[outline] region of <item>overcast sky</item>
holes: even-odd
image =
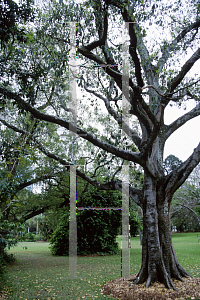
[[[192,120],[189,121],[175,132],[173,133],[166,143],[164,154],[165,159],[168,155],[172,154],[176,156],[180,159],[184,161],[185,160],[192,154],[194,148],[199,144],[200,140],[200,115]],[[187,110],[180,109],[175,106],[166,108],[165,119],[165,124],[169,124],[182,115],[194,107],[194,102],[190,101],[187,106]]]

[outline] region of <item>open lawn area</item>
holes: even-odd
[[[37,299],[51,299],[74,300],[83,299],[87,300],[92,299],[114,299],[107,296],[101,295],[101,287],[106,281],[121,277],[121,258],[120,251],[118,255],[108,256],[78,257],[77,261],[78,265],[77,269],[78,279],[70,279],[68,269],[68,257],[51,256],[48,243],[40,242],[23,242],[8,252],[16,254],[17,262],[8,267],[8,280],[6,284],[4,297],[7,293],[7,298],[0,298],[13,300],[20,299],[28,300]],[[173,243],[180,263],[193,277],[200,277],[200,243],[198,243],[197,233],[185,233],[181,234],[172,234]],[[141,249],[139,237],[135,237],[131,239],[130,264],[130,269],[132,275],[138,272],[141,264]],[[118,239],[119,244],[120,246],[120,237]],[[198,235],[200,237],[200,232]]]

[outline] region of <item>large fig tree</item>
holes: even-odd
[[[199,92],[199,75],[191,71],[200,57],[199,39],[200,11],[198,1],[152,1],[95,0],[77,4],[73,2],[54,4],[46,16],[40,15],[40,22],[36,24],[28,36],[30,40],[21,51],[20,72],[16,69],[20,76],[7,80],[5,75],[0,86],[4,109],[10,100],[23,112],[29,112],[36,119],[57,124],[63,128],[61,132],[72,131],[83,140],[101,150],[105,161],[113,156],[123,163],[135,164],[143,168],[144,180],[142,189],[129,185],[130,198],[143,209],[142,264],[135,283],[139,284],[146,281],[146,287],[157,280],[163,283],[168,288],[174,287],[171,278],[181,279],[190,275],[179,264],[171,239],[170,208],[173,194],[184,182],[200,161],[200,144],[196,147],[188,158],[167,175],[163,166],[163,154],[166,141],[173,133],[187,122],[200,115]],[[77,80],[82,89],[82,93],[79,97],[80,103],[86,106],[87,110],[77,114],[77,124],[72,124],[69,116],[74,110],[68,106],[70,97],[66,90],[66,66],[69,62],[70,46],[74,47],[76,41],[77,61]],[[106,182],[101,182],[89,176],[85,169],[77,168],[77,174],[100,189],[122,189],[122,183],[115,176],[119,170],[115,169]],[[190,100],[194,101],[195,107],[167,126],[164,121],[165,110],[168,105],[181,105]],[[41,136],[30,133],[33,142],[43,153],[65,165],[77,162],[64,154],[55,154],[46,147]],[[23,125],[16,124],[14,117],[12,129],[21,133],[29,130]],[[95,117],[95,121],[99,121],[100,135],[92,125],[88,126],[90,117]],[[70,35],[70,22],[76,22],[77,31],[75,40]],[[107,114],[107,119],[102,116],[98,107],[93,106],[100,100]],[[129,112],[125,112],[123,101],[128,102]],[[5,115],[2,119],[5,125],[11,127]],[[88,147],[87,156],[93,156],[94,151]],[[109,175],[112,168],[104,163],[104,170],[107,166]],[[108,124],[112,126],[110,130],[102,131]],[[22,57],[27,48],[27,58]],[[139,128],[135,127],[137,118]],[[125,33],[125,22],[128,29]],[[13,81],[17,82],[14,86]]]

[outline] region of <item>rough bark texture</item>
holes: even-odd
[[[182,277],[188,277],[189,275],[180,265],[177,259],[171,238],[170,209],[170,203],[166,201],[164,193],[162,191],[165,187],[160,183],[156,183],[156,180],[154,180],[148,176],[146,176],[144,186],[143,222],[143,232],[142,255],[142,265],[140,270],[134,283],[136,284],[140,284],[146,281],[146,287],[149,287],[151,283],[158,281],[164,283],[166,287],[176,289],[171,279],[172,278],[182,281]]]

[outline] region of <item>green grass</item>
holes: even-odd
[[[7,283],[7,288],[10,300],[23,299],[31,300],[36,299],[60,299],[64,300],[93,299],[114,299],[103,295],[102,296],[100,290],[102,285],[107,281],[117,278],[121,276],[121,254],[111,256],[81,257],[77,257],[77,269],[78,279],[69,279],[69,257],[56,257],[51,255],[48,247],[49,243],[37,243],[26,242],[20,244],[15,248],[8,252],[16,254],[17,262],[8,268],[9,281]],[[197,233],[185,233],[183,234],[176,234],[172,236],[174,246],[180,263],[184,267],[194,276],[200,276],[200,243],[198,243]],[[131,238],[131,255],[130,268],[131,274],[138,273],[141,263],[141,249],[139,237]],[[120,238],[116,239],[120,242]]]
[[[189,272],[189,274],[195,277],[200,277],[200,243],[198,243],[198,237],[199,239],[200,237],[200,233],[176,233],[178,234],[172,234],[172,240],[176,253],[178,259],[180,264]]]

